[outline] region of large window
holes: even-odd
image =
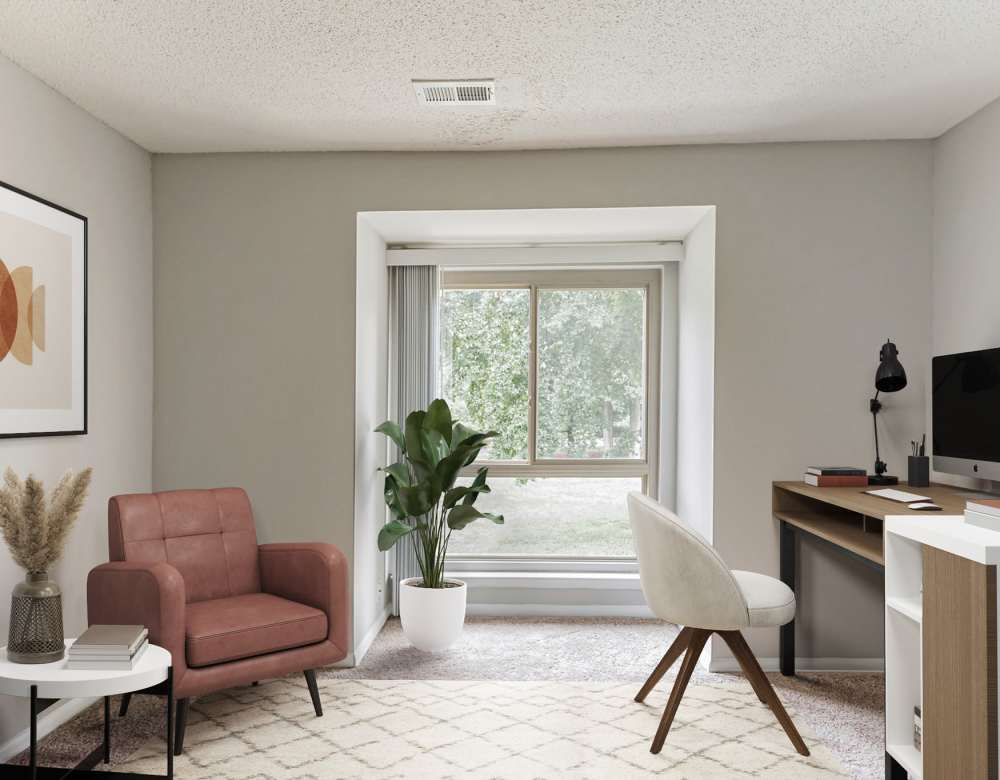
[[[441,283],[441,388],[457,419],[500,433],[480,457],[490,468],[491,493],[480,497],[482,505],[506,515],[505,526],[471,526],[451,538],[452,556],[534,556],[584,558],[633,558],[625,496],[634,489],[656,494],[660,273],[654,270],[445,272]]]

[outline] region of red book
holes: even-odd
[[[807,484],[820,487],[868,487],[868,477],[865,475],[824,475],[804,474],[803,481]]]

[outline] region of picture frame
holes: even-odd
[[[85,216],[0,180],[0,438],[83,435],[88,431],[87,405],[88,363],[87,323],[88,315],[88,221]]]

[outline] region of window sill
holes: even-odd
[[[548,572],[474,571],[461,571],[449,569],[447,575],[465,581],[471,590],[478,587],[507,588],[555,589],[584,589],[641,591],[638,573]]]

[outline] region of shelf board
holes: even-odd
[[[884,565],[883,538],[881,531],[865,531],[859,518],[853,518],[816,512],[778,510],[773,512],[774,517],[822,539],[833,543],[879,565]]]
[[[887,596],[885,600],[888,607],[918,623],[922,621],[922,604],[919,596]]]
[[[888,744],[886,747],[888,753],[894,757],[904,768],[908,772],[908,777],[912,780],[921,780],[923,767],[922,754],[911,744]]]

